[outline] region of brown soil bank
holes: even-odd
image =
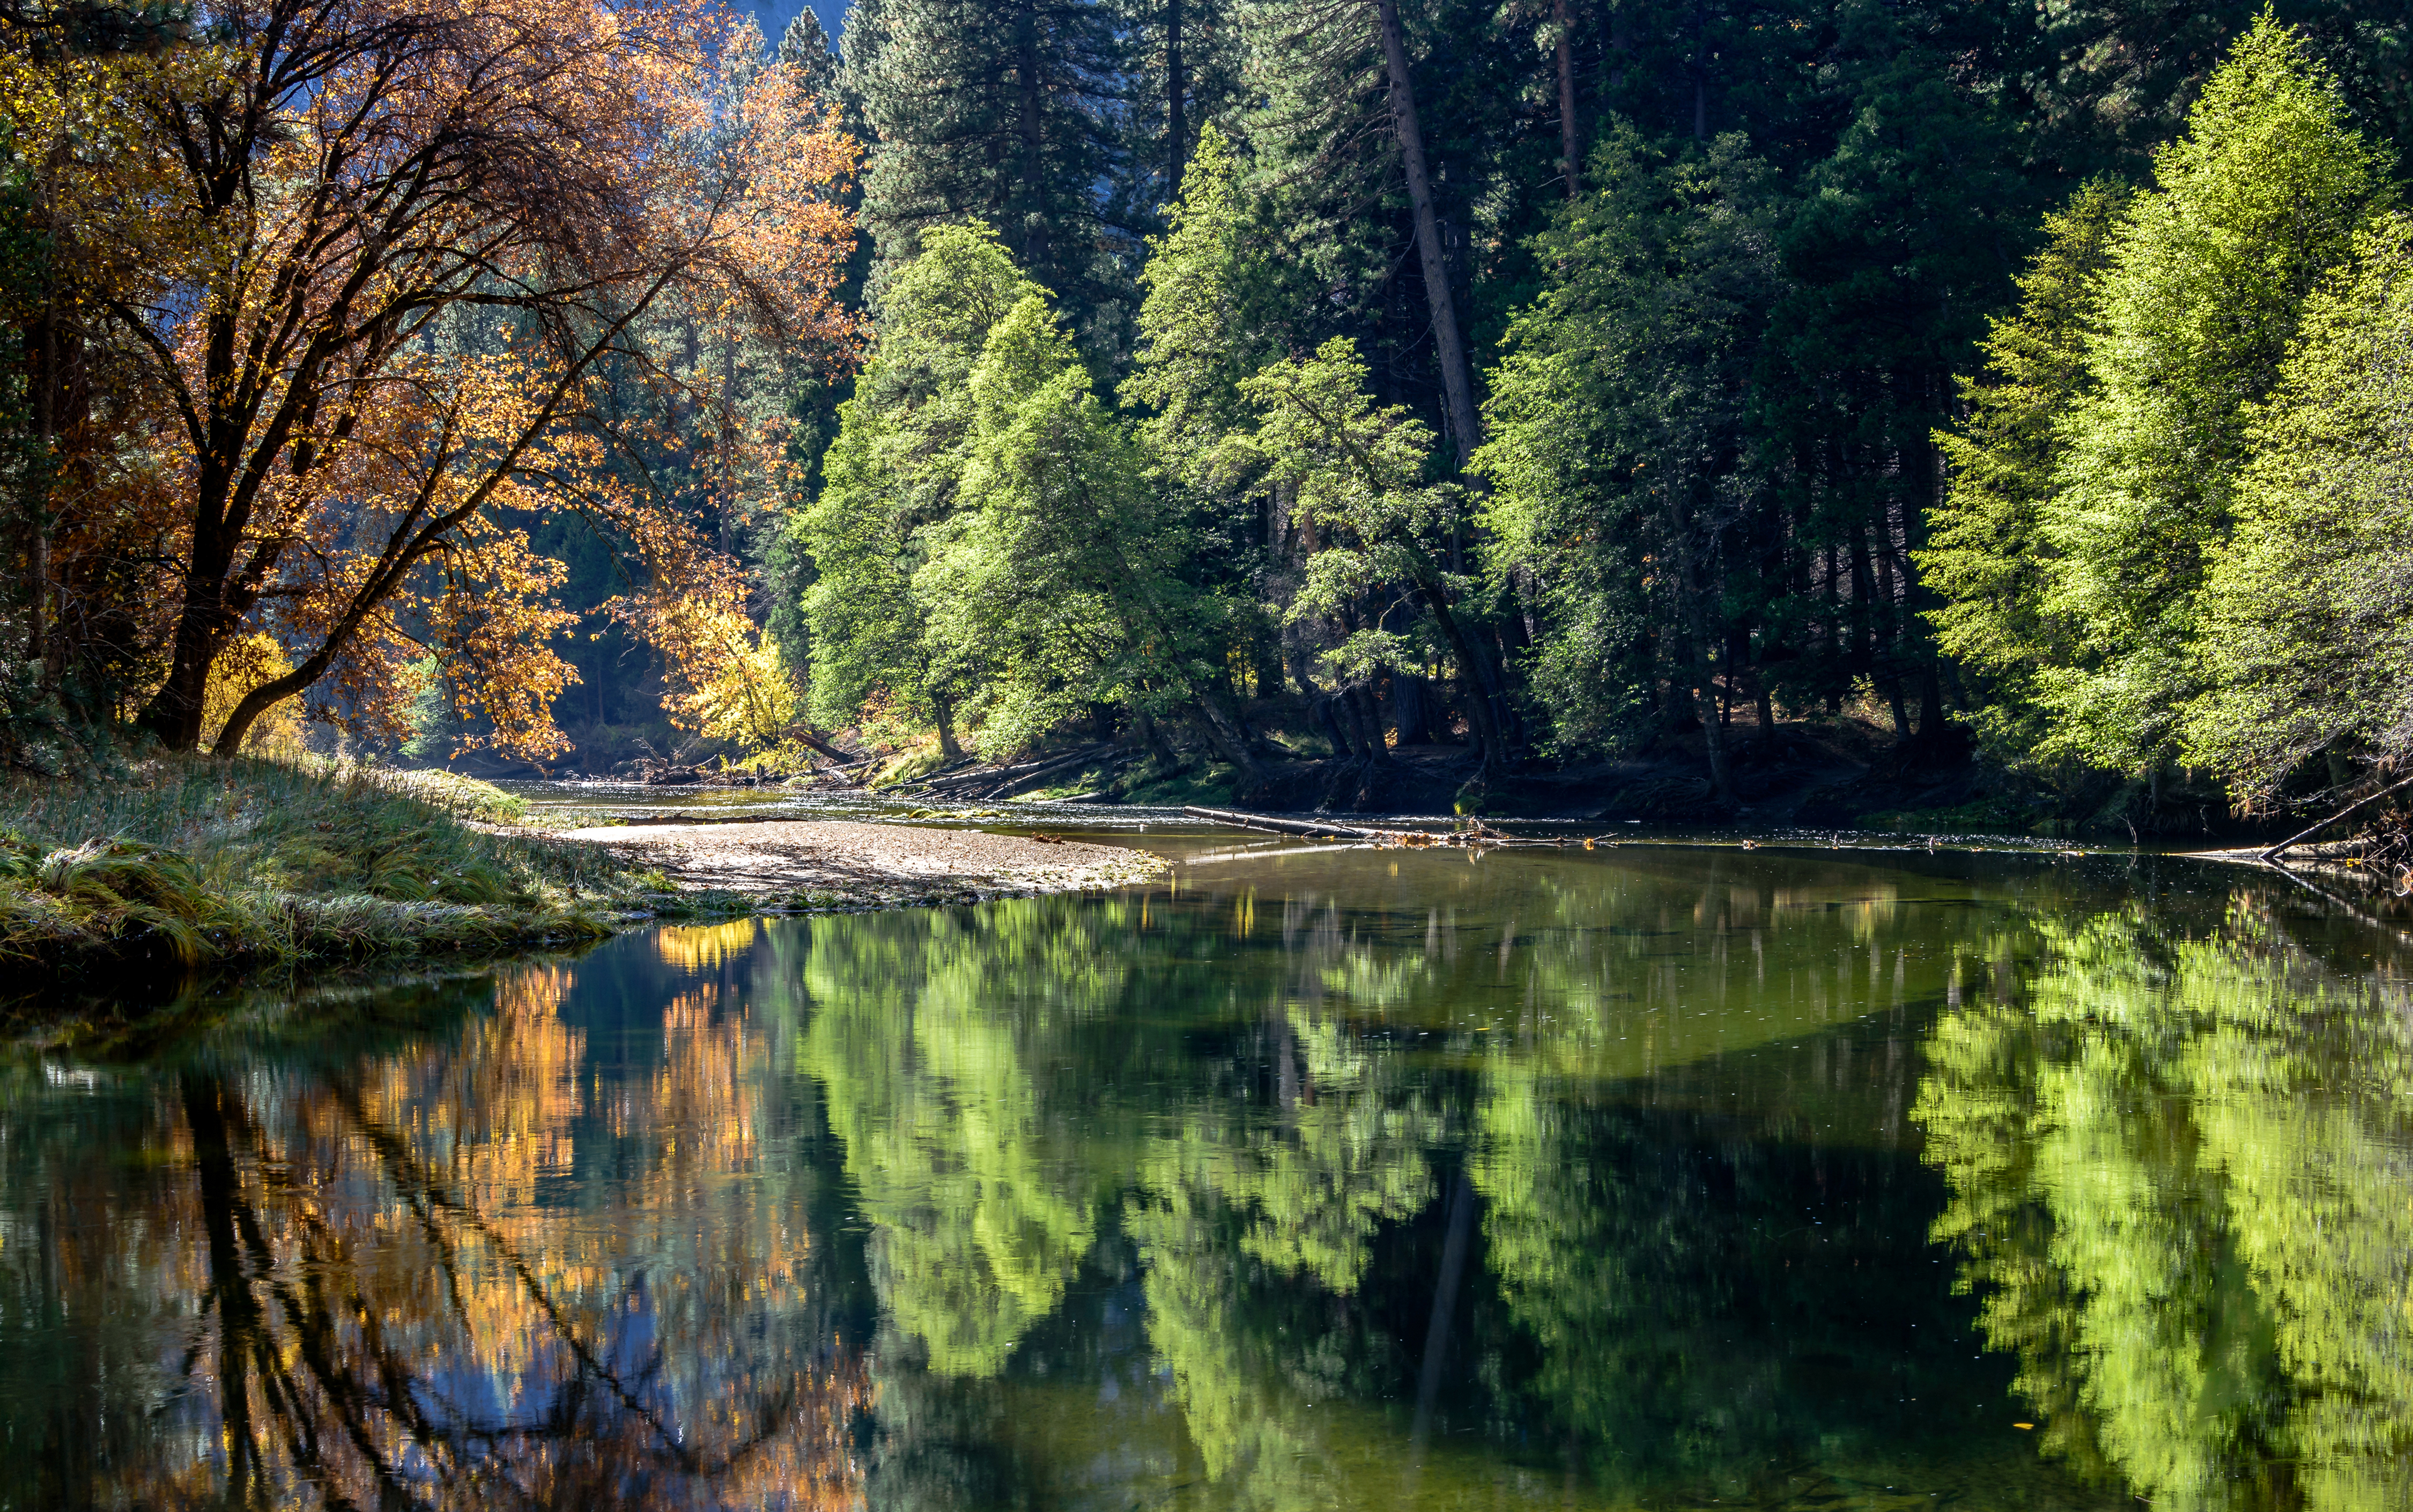
[[[612,826],[562,832],[557,838],[594,845],[626,863],[660,871],[668,882],[684,889],[736,892],[804,908],[869,908],[918,903],[970,902],[991,897],[1118,886],[1162,876],[1166,863],[1144,852],[1076,841],[849,821],[784,822]]]

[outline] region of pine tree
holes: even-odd
[[[2343,769],[2400,767],[2413,757],[2413,219],[2389,217],[2365,236],[2357,269],[2337,291],[2313,299],[2277,391],[2252,422],[2252,453],[2236,488],[2236,533],[2213,565],[2203,597],[2200,652],[2209,689],[2187,712],[2188,758],[2221,773],[2250,804],[2268,805],[2295,772],[2317,758],[2334,754]]]
[[[1123,41],[1111,10],[1095,0],[881,0],[849,23],[844,80],[875,139],[861,215],[877,245],[874,294],[918,255],[929,228],[977,219],[993,226],[1016,262],[1061,302],[1090,355],[1112,360],[1124,348],[1138,248],[1131,229],[1109,218],[1108,196],[1125,173],[1119,111],[1125,88]]]
[[[2128,194],[2113,182],[2098,180],[2082,186],[2064,208],[2044,217],[2048,241],[2018,281],[2021,302],[2015,313],[1996,318],[1980,349],[1987,359],[1985,378],[1960,380],[1965,417],[1936,438],[1951,474],[1947,493],[1930,514],[1931,542],[1914,559],[1945,603],[1930,614],[1942,649],[1983,678],[1988,697],[1980,724],[1991,746],[2006,752],[2024,752],[2042,737],[2033,684],[2036,669],[2065,660],[2070,654],[2068,627],[2047,616],[2041,607],[2051,547],[2041,532],[2039,518],[2068,445],[2058,422],[2095,388],[2086,352],[2112,238]]]
[[[799,71],[812,94],[834,104],[836,93],[839,63],[826,32],[815,11],[807,4],[782,33],[774,56],[780,65]]]
[[[2349,126],[2333,80],[2307,57],[2301,37],[2266,15],[2236,45],[2189,115],[2187,133],[2155,156],[2155,187],[2139,196],[2116,239],[2087,358],[2096,387],[2067,421],[2067,445],[2043,529],[2056,555],[2045,608],[2081,628],[2077,657],[2039,674],[2039,695],[2052,720],[2046,749],[2134,774],[2147,772],[2175,754],[2179,710],[2202,689],[2196,659],[2199,596],[2211,560],[2228,537],[2252,408],[2272,392],[2307,298],[2351,253],[2356,234],[2391,198],[2382,157]]]

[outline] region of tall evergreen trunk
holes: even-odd
[[[1572,42],[1572,22],[1567,0],[1553,0],[1553,22],[1556,32],[1555,56],[1559,96],[1565,196],[1571,201],[1580,197],[1580,128],[1578,120]]]
[[[1016,29],[1016,63],[1020,137],[1023,159],[1021,199],[1034,210],[1047,202],[1043,107],[1044,94],[1040,73],[1039,21],[1034,8],[1025,6]],[[1010,232],[1022,246],[1024,266],[1035,270],[1048,268],[1052,252],[1045,216],[1026,213],[1023,225]]]
[[[1396,0],[1377,0],[1388,81],[1389,100],[1400,146],[1431,318],[1458,467],[1461,469],[1480,440],[1479,423],[1473,397],[1471,373],[1458,321]]]
[[[1166,21],[1167,121],[1169,158],[1168,198],[1177,198],[1181,192],[1186,160],[1186,99],[1187,88],[1181,45],[1182,16],[1180,0],[1167,0]]]

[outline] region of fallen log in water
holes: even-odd
[[[1184,806],[1183,812],[1191,816],[1236,826],[1281,834],[1293,834],[1314,838],[1344,838],[1373,840],[1388,838],[1391,833],[1320,821],[1303,821],[1266,815],[1210,808],[1197,806]]]
[[[1345,838],[1393,847],[1416,849],[1441,847],[1483,851],[1501,848],[1561,848],[1578,844],[1590,850],[1598,842],[1589,838],[1544,838],[1511,836],[1473,820],[1458,829],[1439,833],[1426,829],[1375,828],[1186,805],[1182,811],[1191,816],[1230,825],[1272,833],[1316,838]]]

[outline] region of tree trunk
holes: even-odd
[[[1332,745],[1334,759],[1346,760],[1357,755],[1355,746],[1334,711],[1332,697],[1315,693],[1310,699],[1310,716]]]
[[[1177,199],[1181,193],[1186,159],[1186,83],[1181,49],[1181,0],[1166,0],[1166,53],[1169,167],[1168,199]]]
[[[1384,738],[1384,725],[1379,708],[1369,689],[1360,686],[1350,689],[1343,697],[1353,716],[1367,760],[1375,763],[1386,763],[1391,761],[1390,749]]]
[[[1403,747],[1429,743],[1429,736],[1425,678],[1415,674],[1395,673],[1391,680],[1391,721],[1397,732],[1399,744]]]
[[[1720,716],[1712,674],[1701,637],[1697,633],[1693,637],[1690,654],[1692,685],[1690,691],[1695,714],[1702,724],[1713,796],[1722,801],[1731,801],[1734,795],[1725,731]]]
[[[1695,4],[1695,32],[1694,54],[1694,113],[1693,133],[1696,142],[1705,142],[1707,139],[1706,76],[1708,60],[1706,38],[1706,8],[1704,4]]]
[[[943,760],[950,762],[960,760],[965,755],[952,728],[952,704],[945,697],[933,694],[932,698],[940,751]]]
[[[1145,749],[1163,766],[1170,767],[1176,763],[1177,757],[1155,720],[1144,709],[1132,704],[1129,709],[1132,725]]]
[[[1381,32],[1388,76],[1389,100],[1402,154],[1404,172],[1410,195],[1456,457],[1456,470],[1461,470],[1482,437],[1472,392],[1471,375],[1456,313],[1396,0],[1377,0]]]
[[[1691,543],[1689,529],[1680,528],[1676,532],[1679,574],[1687,624],[1685,654],[1688,705],[1702,724],[1713,798],[1729,803],[1734,797],[1729,761],[1709,660],[1709,648],[1713,643],[1707,605],[1709,585]]]
[[[1479,642],[1466,634],[1454,614],[1443,586],[1429,569],[1417,574],[1417,587],[1458,661],[1470,722],[1481,747],[1482,762],[1487,768],[1506,768],[1515,763],[1508,742],[1505,700],[1499,688],[1496,672]]]
[[[1021,199],[1028,209],[1021,226],[1008,229],[1008,238],[1021,241],[1025,265],[1034,277],[1051,279],[1049,233],[1044,215],[1027,213],[1043,208],[1044,201],[1044,140],[1042,112],[1044,93],[1039,74],[1039,22],[1034,7],[1024,7],[1017,36],[1017,83],[1020,109],[1019,132],[1023,156]]]
[[[1220,756],[1237,770],[1245,792],[1260,787],[1266,778],[1263,769],[1248,747],[1246,735],[1237,719],[1221,705],[1220,698],[1213,692],[1201,689],[1197,696],[1201,728],[1210,745]]]
[[[1580,196],[1580,129],[1578,122],[1572,44],[1572,23],[1567,0],[1553,0],[1553,22],[1557,33],[1555,53],[1561,119],[1563,175],[1566,198],[1572,201]]]

